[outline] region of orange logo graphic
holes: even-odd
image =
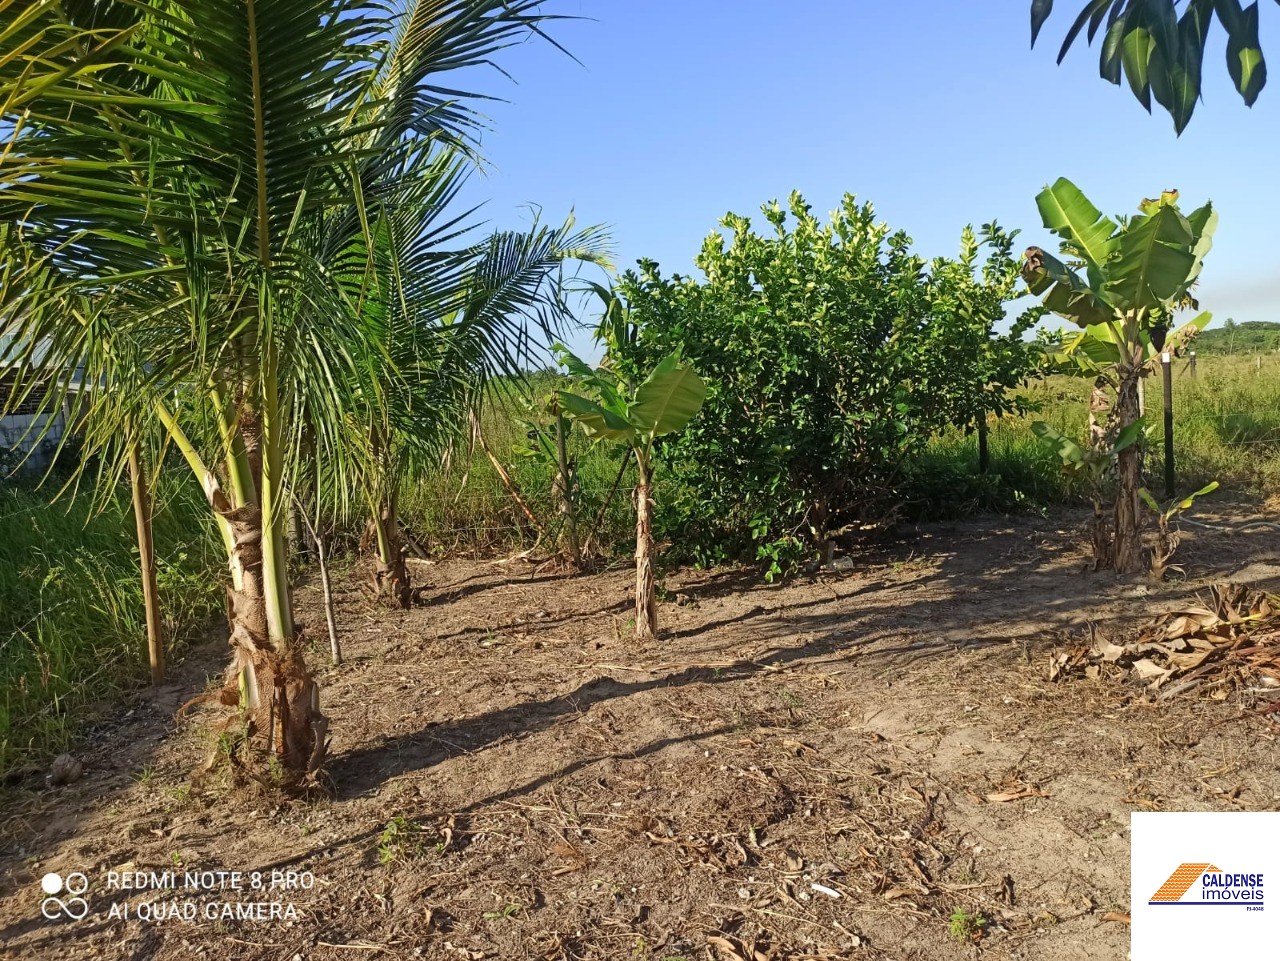
[[[1159,903],[1176,902],[1206,873],[1221,873],[1221,869],[1210,863],[1182,863],[1162,885],[1151,899],[1150,903]]]

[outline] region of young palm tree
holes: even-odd
[[[485,63],[496,51],[540,29],[539,0],[164,0],[33,0],[10,8],[0,39],[0,221],[14,225],[13,236],[0,253],[16,309],[5,311],[4,332],[51,344],[50,360],[71,371],[88,359],[102,370],[127,351],[141,358],[146,384],[108,403],[89,401],[90,413],[105,417],[154,416],[197,476],[228,548],[232,659],[221,699],[240,708],[233,756],[296,787],[318,769],[325,755],[327,726],[294,623],[285,565],[289,473],[307,424],[307,444],[338,473],[351,469],[342,426],[358,385],[377,382],[390,364],[350,287],[314,241],[335,211],[377,207],[377,190],[403,169],[422,175],[411,159],[445,142],[467,151],[478,122],[468,96],[441,85],[439,74]],[[111,322],[66,323],[72,303],[85,295],[103,296],[115,306]],[[200,437],[192,410],[217,425],[212,437]]]
[[[395,170],[389,183],[376,185],[376,215],[349,209],[328,221],[324,244],[366,326],[390,366],[370,368],[376,377],[353,394],[355,406],[348,414],[348,448],[361,451],[355,477],[371,517],[378,593],[401,607],[409,607],[412,591],[400,530],[398,495],[407,468],[434,463],[467,430],[469,413],[495,374],[513,378],[560,334],[571,316],[565,301],[568,261],[606,265],[604,233],[598,228],[575,229],[572,216],[557,229],[535,222],[528,231],[500,231],[473,245],[453,246],[469,229],[466,215],[452,216],[450,202],[471,164],[455,150],[447,148],[430,153],[418,152],[406,162],[421,175]]]

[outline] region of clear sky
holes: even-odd
[[[507,51],[497,60],[513,80],[492,71],[467,83],[508,101],[487,106],[493,129],[483,139],[491,171],[468,186],[467,200],[488,200],[482,213],[494,227],[527,224],[526,204],[538,204],[550,220],[575,207],[579,222],[609,225],[619,269],[651,256],[668,272],[692,273],[700,243],[726,211],[757,215],[760,204],[798,188],[818,213],[832,209],[846,190],[874,203],[881,218],[911,234],[923,256],[954,253],[962,225],[993,220],[1023,230],[1017,243],[1049,245],[1054,239],[1041,227],[1033,196],[1059,175],[1073,179],[1105,213],[1131,213],[1142,198],[1176,187],[1187,210],[1211,198],[1222,217],[1197,296],[1216,321],[1280,320],[1280,72],[1250,110],[1229,86],[1220,27],[1206,57],[1204,100],[1180,139],[1163,111],[1148,115],[1129,93],[1098,78],[1097,49],[1078,46],[1056,67],[1056,48],[1083,0],[1060,0],[1035,51],[1029,48],[1029,3],[1025,0],[560,0],[548,9],[586,19],[551,24],[550,31],[581,63],[538,41]],[[1280,63],[1280,9],[1263,8],[1263,49]]]

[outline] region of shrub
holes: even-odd
[[[655,262],[645,261],[622,277],[621,293],[630,306],[634,335],[617,362],[635,373],[677,350],[708,382],[703,415],[682,434],[663,443],[660,452],[672,489],[660,519],[661,531],[706,564],[748,555],[765,562],[770,576],[786,571],[820,544],[886,512],[900,493],[904,460],[950,424],[970,429],[988,415],[1018,408],[1014,388],[1036,365],[1037,350],[1021,340],[1040,312],[1028,312],[1005,335],[994,334],[1018,283],[1018,262],[1010,255],[1014,235],[993,224],[963,233],[960,258],[927,261],[912,253],[908,236],[876,221],[872,207],[847,196],[828,224],[821,224],[797,193],[785,208],[775,201],[762,208],[772,234],[757,235],[746,217],[730,214],[720,222],[729,234],[711,233],[696,262],[704,278],[664,277]]]

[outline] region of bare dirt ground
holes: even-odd
[[[817,959],[1124,959],[1128,903],[1128,814],[1140,810],[1271,810],[1280,802],[1274,723],[1242,685],[1160,699],[1117,672],[1050,683],[1048,661],[1093,621],[1118,634],[1224,580],[1280,589],[1280,534],[1243,526],[1254,509],[1236,505],[1187,538],[1179,555],[1193,579],[1165,586],[1086,572],[1077,514],[924,526],[886,548],[855,555],[853,569],[764,586],[749,571],[673,572],[666,577],[661,641],[641,648],[629,637],[629,570],[574,577],[540,573],[522,561],[416,564],[424,602],[406,614],[371,609],[356,577],[344,579],[339,614],[349,663],[319,671],[332,724],[331,799],[291,803],[187,788],[190,767],[207,752],[206,717],[176,726],[173,711],[219,673],[224,649],[216,638],[192,652],[166,689],[142,693],[90,739],[82,780],[59,789],[33,784],[8,797],[0,828],[0,955],[26,959],[593,959],[749,961]],[[106,871],[185,871],[312,872],[310,890],[107,891]],[[90,914],[81,922],[40,917],[40,878],[48,871],[86,873]],[[296,919],[207,919],[209,904],[258,901],[292,904]],[[197,919],[137,920],[137,906],[194,903]],[[323,623],[314,589],[299,598],[316,637]],[[987,921],[980,940],[951,922],[957,911]]]

